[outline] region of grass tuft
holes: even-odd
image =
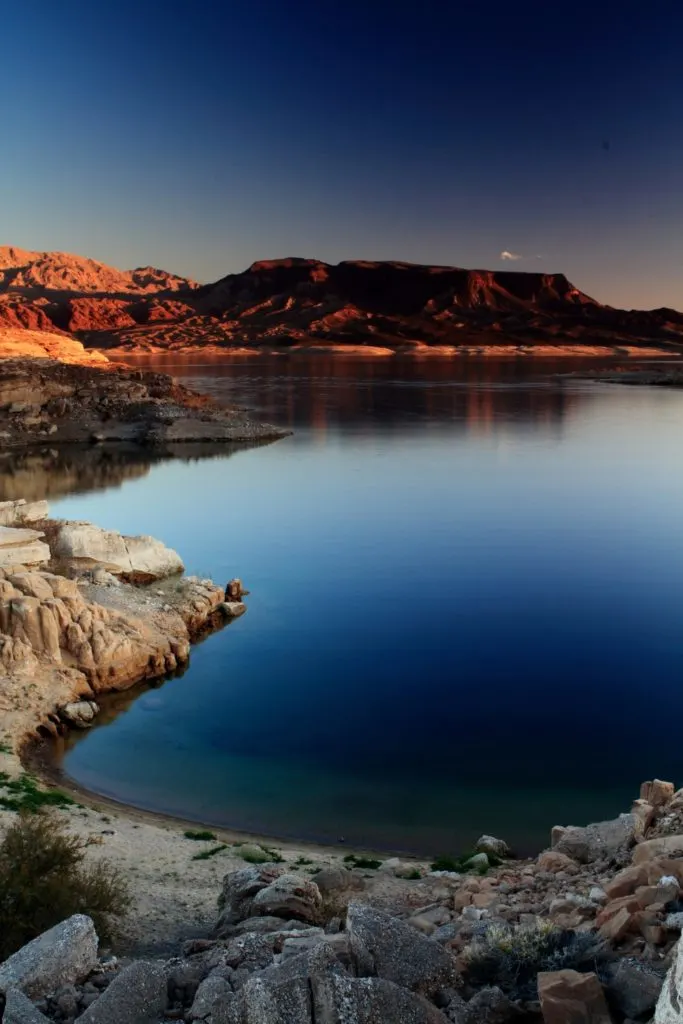
[[[205,830],[194,831],[192,830],[188,830],[184,832],[184,836],[189,839],[195,841],[216,841],[216,836],[213,832]]]
[[[58,789],[40,789],[36,780],[32,777],[26,774],[14,779],[4,772],[0,772],[0,807],[6,810],[21,812],[34,813],[49,807],[59,807],[74,806],[76,801]]]
[[[196,861],[207,860],[219,853],[229,848],[226,844],[221,844],[195,854],[191,859]]]
[[[381,865],[383,861],[372,858],[369,858],[353,854],[349,854],[344,857],[344,861],[351,869],[355,868],[362,869],[377,870]]]

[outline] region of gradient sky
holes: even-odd
[[[206,281],[243,269],[255,260],[295,254],[325,259],[396,259],[477,267],[562,271],[579,287],[605,302],[630,307],[683,306],[683,6],[678,2],[516,2],[458,3],[454,0],[227,0],[223,3],[83,0],[36,0],[3,8],[0,35],[0,77],[3,103],[0,172],[1,243],[78,252],[121,267],[152,264]],[[502,251],[524,258],[503,261]]]

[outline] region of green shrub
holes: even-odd
[[[344,862],[352,869],[354,868],[376,870],[381,866],[382,861],[377,859],[360,856],[353,854],[349,854],[344,857]]]
[[[469,865],[469,861],[480,851],[470,851],[457,858],[449,856],[438,856],[431,866],[431,871],[445,871],[461,873],[465,873],[469,871],[475,871],[479,874],[485,875],[489,867],[493,867],[498,866],[502,863],[501,859],[491,854],[487,854],[489,864],[488,867],[481,867]]]
[[[184,832],[184,836],[190,840],[199,841],[216,841],[216,835],[212,832],[204,830],[196,831],[188,830]]]
[[[207,860],[219,853],[229,848],[224,844],[220,844],[218,845],[193,855],[192,860]]]
[[[604,943],[591,933],[580,933],[558,928],[549,921],[533,926],[512,926],[504,924],[493,924],[468,948],[465,975],[466,983],[474,987],[494,985],[516,999],[534,1000],[538,998],[537,979],[538,972],[570,969],[597,972],[606,955]]]
[[[66,833],[60,821],[49,814],[23,814],[9,828],[0,846],[0,962],[37,935],[75,913],[87,914],[93,918],[100,940],[105,943],[111,940],[117,918],[124,913],[130,901],[127,887],[120,872],[106,861],[84,866],[86,841]]]
[[[14,779],[4,772],[0,772],[0,807],[7,810],[34,813],[48,807],[57,807],[74,806],[75,802],[71,797],[56,789],[40,789],[36,780],[26,774]]]
[[[403,877],[407,880],[418,880],[422,878],[421,872],[417,869],[413,869],[407,873]]]
[[[294,863],[297,866],[304,866],[313,865],[314,861],[304,856],[299,856]]]

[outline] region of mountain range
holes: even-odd
[[[91,348],[150,352],[202,348],[221,349],[306,346],[366,346],[406,349],[425,346],[588,346],[646,346],[677,350],[683,343],[683,314],[672,309],[626,311],[603,305],[574,286],[563,274],[476,270],[396,262],[345,261],[335,265],[312,259],[290,258],[256,262],[244,272],[204,285],[150,266],[122,271],[83,257],[57,252],[35,252],[0,246],[0,326],[73,334]]]

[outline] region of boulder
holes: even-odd
[[[35,566],[48,564],[51,556],[49,546],[42,541],[43,533],[35,530],[22,528],[12,528],[0,525],[0,568],[9,569],[18,566]]]
[[[640,799],[646,801],[655,808],[661,808],[666,806],[672,799],[674,795],[674,787],[673,783],[664,781],[657,779],[653,779],[655,780],[643,782],[640,788]]]
[[[486,871],[490,866],[490,862],[487,854],[483,852],[480,852],[471,857],[464,865],[466,869]]]
[[[204,1021],[208,1018],[213,1019],[219,1014],[236,1004],[236,997],[232,990],[228,981],[219,975],[210,975],[200,983],[189,1011],[189,1017],[191,1021],[198,1020]]]
[[[89,728],[99,711],[99,705],[94,701],[85,700],[70,703],[63,706],[59,712],[61,718],[65,720],[68,724],[78,728]]]
[[[31,998],[37,999],[54,991],[62,985],[78,982],[88,975],[97,964],[98,941],[93,922],[88,916],[77,914],[50,929],[20,949],[0,965],[0,991],[14,986]]]
[[[52,546],[53,554],[57,557],[85,569],[102,568],[114,574],[139,575],[153,579],[160,579],[184,571],[184,566],[179,556],[159,541],[147,536],[125,537],[115,531],[106,530],[86,522],[64,522],[59,527]]]
[[[288,920],[292,918],[313,923],[318,920],[323,902],[319,888],[314,881],[292,874],[283,874],[266,887],[258,891],[252,901],[253,914],[280,917]]]
[[[167,1001],[167,970],[163,964],[143,961],[136,961],[119,973],[96,1001],[88,1007],[78,1019],[80,1024],[142,1024],[157,1022],[166,1009]]]
[[[279,982],[271,977],[265,978],[258,975],[246,982],[240,991],[235,1005],[229,1004],[229,1013],[225,1017],[226,1024],[234,1020],[236,1024],[312,1024],[312,1009],[311,992],[307,978],[295,977]]]
[[[679,941],[675,958],[671,967],[665,979],[656,1007],[654,1019],[654,1024],[683,1024],[683,943]]]
[[[647,831],[654,821],[657,815],[656,808],[644,799],[638,799],[633,802],[631,813],[636,816],[641,824],[643,834]]]
[[[228,873],[224,876],[222,889],[218,902],[221,915],[214,929],[214,936],[219,938],[226,933],[227,928],[252,916],[262,916],[253,911],[253,900],[257,893],[271,884],[284,873],[284,868],[272,864],[260,866],[252,866]]]
[[[538,988],[544,1024],[612,1024],[611,1018],[603,990],[599,980],[594,973],[582,974],[572,970],[562,970],[554,972],[542,972],[538,974]]]
[[[615,819],[591,824],[584,827],[573,826],[566,828],[554,847],[555,852],[563,853],[581,863],[588,863],[605,860],[616,863],[627,863],[628,852],[642,833],[642,824],[634,814],[624,814]]]
[[[446,1017],[432,1004],[420,996],[387,980],[378,978],[354,978],[336,973],[312,975],[310,980],[313,997],[314,1020],[320,1024],[400,1024],[448,1024]]]
[[[27,525],[47,519],[49,513],[48,501],[40,501],[28,502],[24,499],[0,502],[0,526],[14,527]]]
[[[480,990],[463,1006],[458,1006],[454,1014],[449,1012],[449,1017],[458,1024],[506,1024],[517,1015],[509,999],[499,987],[491,986]]]
[[[605,969],[604,979],[608,1002],[624,1017],[635,1019],[650,1019],[655,1009],[664,981],[663,975],[653,970],[651,966],[629,958],[623,958]]]
[[[636,847],[633,856],[633,865],[639,865],[656,858],[674,858],[683,856],[683,835],[670,835],[644,841]]]
[[[347,916],[347,928],[353,953],[357,960],[360,974],[375,975],[406,988],[429,995],[441,988],[455,986],[456,978],[455,962],[448,951],[404,922],[369,906],[351,902]]]
[[[557,852],[556,850],[549,850],[539,855],[537,863],[540,870],[554,873],[559,872],[575,873],[579,870],[577,862],[565,854]]]
[[[482,835],[477,841],[475,845],[476,851],[501,859],[505,859],[511,855],[510,849],[505,841],[489,835]]]
[[[19,989],[9,988],[4,995],[5,1002],[4,1011],[0,1013],[0,1018],[4,1024],[50,1024],[49,1021]]]
[[[328,867],[324,868],[311,877],[322,894],[327,895],[335,892],[347,890],[361,890],[365,888],[365,882],[362,876],[353,873],[345,867]]]
[[[417,871],[421,876],[423,872],[415,862],[403,861],[396,857],[387,859],[383,862],[379,870],[385,873],[394,875],[395,877],[407,879],[414,879]]]

